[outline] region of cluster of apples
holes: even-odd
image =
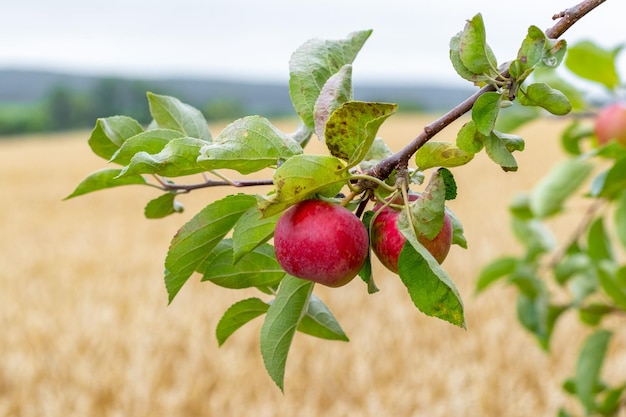
[[[275,229],[274,240],[277,260],[286,272],[294,276],[319,283],[331,287],[339,287],[347,284],[359,273],[369,254],[370,240],[366,227],[355,214],[343,206],[316,199],[310,199],[298,203],[288,209],[280,218]],[[398,273],[398,259],[406,239],[399,230],[396,223],[400,210],[380,203],[373,208],[377,214],[371,227],[371,248],[383,265],[393,272]],[[418,235],[418,239],[440,264],[446,258],[452,242],[452,225],[449,216],[445,214],[443,228],[433,240]],[[409,199],[413,201],[420,197],[416,194],[411,194]]]

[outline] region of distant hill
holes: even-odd
[[[288,85],[275,83],[251,82],[211,79],[176,78],[142,79],[80,75],[28,70],[0,70],[0,103],[16,103],[25,104],[38,102],[46,98],[55,88],[62,87],[72,91],[87,93],[96,89],[103,81],[115,79],[131,84],[138,85],[156,93],[171,94],[193,105],[201,107],[211,100],[228,99],[245,103],[248,108],[255,112],[265,111],[276,112],[293,112],[289,98]],[[355,89],[355,99],[367,101],[379,101],[405,103],[427,111],[448,109],[458,103],[472,93],[471,88],[461,88],[432,85],[423,85],[389,86],[378,84],[356,84]]]
[[[27,70],[0,69],[0,135],[55,130],[64,130],[91,127],[97,118],[121,114],[130,116],[145,124],[151,120],[145,95],[146,91],[173,96],[201,110],[209,120],[220,119],[235,119],[244,115],[257,114],[267,117],[286,116],[294,115],[287,83],[250,82],[214,79],[173,78],[147,79],[95,76]],[[431,85],[406,85],[356,84],[354,88],[355,100],[399,103],[400,110],[438,112],[449,109],[466,98],[474,91],[470,88],[461,88]]]

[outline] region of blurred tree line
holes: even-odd
[[[45,98],[36,103],[10,103],[0,104],[0,135],[69,130],[93,127],[96,119],[120,114],[131,116],[143,124],[148,124],[151,120],[145,92],[150,91],[177,96],[176,92],[168,91],[155,91],[148,82],[113,78],[104,78],[96,83],[94,88],[87,91],[82,91],[60,84],[51,89]],[[230,98],[217,98],[200,105],[193,103],[203,111],[208,120],[224,119],[226,118],[235,119],[246,114],[246,108],[239,100]]]

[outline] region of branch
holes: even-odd
[[[397,153],[385,159],[367,172],[366,174],[380,179],[384,179],[388,177],[394,169],[398,169],[407,166],[409,159],[429,140],[463,115],[471,110],[477,99],[483,94],[487,92],[496,91],[495,87],[491,85],[487,85],[479,90],[471,96],[438,119],[424,127],[423,131],[403,149]],[[567,9],[553,16],[553,20],[559,20],[554,26],[546,30],[546,36],[551,39],[556,39],[559,37],[585,15],[607,0],[585,0],[577,5]],[[502,73],[504,77],[508,77],[508,69]]]
[[[273,181],[271,179],[259,180],[237,180],[233,181],[219,180],[208,180],[202,183],[190,184],[178,184],[163,182],[157,177],[160,184],[160,188],[165,191],[179,191],[185,193],[187,193],[197,189],[221,186],[246,187],[255,186],[273,185]]]

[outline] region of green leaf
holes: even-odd
[[[623,191],[618,199],[617,198],[614,215],[614,220],[615,224],[616,234],[623,247],[626,248],[626,191]]]
[[[356,165],[366,157],[379,129],[383,122],[397,110],[397,105],[388,103],[375,103],[355,101],[350,101],[342,105],[331,114],[326,124],[324,134],[326,145],[333,156],[346,160],[349,164],[348,168]]]
[[[462,150],[453,144],[448,142],[438,142],[428,141],[415,153],[415,162],[420,170],[424,170],[435,167],[455,167],[464,165],[473,159],[474,154]]]
[[[489,78],[485,75],[475,73],[466,67],[461,58],[460,49],[461,51],[461,37],[464,32],[460,32],[451,38],[449,45],[450,49],[449,56],[454,69],[463,78],[472,82],[476,85],[484,85]]]
[[[489,135],[484,137],[485,150],[490,159],[502,167],[502,169],[507,172],[512,171],[517,171],[518,167],[517,163],[511,152],[507,146],[507,142],[501,139],[496,133],[493,132]]]
[[[145,207],[144,212],[145,217],[149,219],[155,219],[162,218],[174,213],[180,213],[184,210],[182,205],[175,200],[177,194],[168,192],[155,199],[151,200]]]
[[[498,139],[502,141],[509,152],[519,151],[523,151],[525,147],[525,143],[523,138],[519,136],[510,134],[503,133],[496,130],[492,130],[492,135],[495,135]]]
[[[459,56],[464,66],[472,72],[476,74],[490,74],[497,66],[495,56],[486,41],[486,33],[482,15],[479,13],[466,23],[464,30],[461,33],[459,41]]]
[[[316,155],[295,155],[289,159],[276,170],[273,180],[277,190],[268,197],[259,196],[259,209],[264,217],[272,216],[283,211],[292,205],[318,194],[325,197],[333,197],[340,191],[349,175],[342,161],[332,156]]]
[[[273,246],[266,244],[261,245],[241,257],[237,263],[233,264],[233,243],[231,239],[222,239],[197,269],[203,276],[201,281],[208,281],[219,286],[232,289],[238,289],[256,287],[274,287],[284,278],[285,272],[276,260]]]
[[[545,67],[540,67],[534,70],[533,76],[535,81],[545,83],[564,94],[572,105],[572,109],[579,110],[585,110],[587,105],[584,97],[580,89],[567,81],[553,68]]]
[[[464,229],[462,224],[458,216],[447,207],[446,208],[446,212],[450,218],[453,230],[452,241],[451,243],[454,245],[457,245],[465,249],[469,248],[468,247],[467,241],[464,235]]]
[[[603,217],[599,217],[593,221],[589,228],[588,235],[588,253],[592,260],[597,261],[614,259],[614,256],[610,239],[606,233],[604,225]]]
[[[218,323],[216,329],[216,336],[218,341],[218,345],[222,346],[225,341],[238,329],[255,318],[265,314],[269,308],[269,305],[258,298],[249,298],[239,301],[228,308]]]
[[[543,58],[547,39],[543,31],[535,26],[530,26],[528,30],[527,35],[523,41],[518,52],[517,59],[513,61],[510,67],[510,72],[518,81],[523,81],[534,68],[541,60]]]
[[[505,256],[496,259],[484,266],[477,279],[475,290],[476,293],[480,293],[493,283],[499,279],[509,275],[515,270],[519,261],[517,258],[509,256]]]
[[[254,196],[242,194],[237,194],[226,197],[209,204],[184,225],[172,239],[165,261],[165,281],[170,303],[181,288],[191,275],[232,228],[243,214],[251,207],[255,205],[256,201]]]
[[[595,388],[599,383],[600,372],[602,367],[612,333],[607,330],[599,330],[587,338],[584,342],[579,354],[576,367],[575,378],[576,394],[588,414],[592,413],[595,407],[594,395],[595,393]]]
[[[268,167],[275,167],[281,162],[295,155],[303,153],[302,148],[298,144],[272,125],[270,121],[260,116],[249,116],[231,123],[218,135],[212,143],[205,144],[200,150],[198,161],[206,170],[212,170],[224,168],[235,170],[243,174],[249,174]]]
[[[314,114],[315,104],[322,89],[328,79],[345,65],[353,62],[362,47],[371,34],[371,30],[350,33],[344,40],[327,40],[313,39],[300,46],[293,54],[289,62],[290,75],[289,90],[291,100],[298,115],[310,129],[315,129]]]
[[[170,140],[183,137],[181,133],[177,131],[168,129],[155,129],[142,132],[127,139],[117,151],[113,155],[110,161],[123,165],[128,165],[136,153],[141,152],[145,152],[149,154],[155,154],[161,151]]]
[[[346,64],[335,74],[330,77],[325,83],[316,101],[314,109],[314,116],[315,132],[320,140],[325,141],[324,136],[325,127],[327,122],[334,110],[335,110],[345,103],[351,101],[353,97],[352,88],[352,65]]]
[[[267,242],[273,235],[276,224],[281,214],[268,217],[262,218],[260,213],[256,206],[246,211],[234,227],[232,236],[233,242],[233,259],[235,263],[243,256],[263,243]]]
[[[588,40],[582,41],[573,46],[569,47],[567,56],[565,60],[566,66],[575,74],[588,80],[602,84],[611,91],[620,85],[620,80],[616,66],[616,58],[623,46],[620,46],[612,50],[607,50]]]
[[[310,296],[306,311],[297,329],[300,332],[316,337],[329,340],[349,341],[347,336],[330,310],[313,292]]]
[[[538,106],[543,108],[554,115],[566,115],[572,110],[572,106],[567,97],[567,96],[560,91],[551,87],[547,83],[532,83],[524,90],[520,90],[520,93],[518,97],[519,103],[525,106]]]
[[[518,296],[517,303],[517,308],[518,318],[520,322],[524,327],[535,335],[542,349],[549,350],[550,341],[554,328],[556,322],[560,316],[568,308],[565,306],[560,306],[550,305],[548,297],[542,295],[532,298],[522,293]]]
[[[358,274],[359,276],[367,285],[368,294],[373,294],[379,291],[379,290],[375,283],[372,271],[371,258],[371,251],[368,252],[366,259],[363,266]],[[365,212],[361,218],[361,220],[364,225],[365,226],[369,236],[371,236],[370,229],[374,212],[370,210]]]
[[[444,224],[444,220],[446,193],[446,187],[445,180],[440,171],[439,169],[432,174],[429,183],[419,199],[412,201],[409,205],[410,214],[413,221],[413,226],[418,234],[424,236],[430,240],[434,239],[442,229]],[[398,216],[398,224],[402,223],[403,228],[410,228],[408,214],[404,209]]]
[[[477,99],[472,108],[472,112],[471,116],[477,131],[483,135],[489,136],[494,128],[495,123],[500,109],[500,104],[502,100],[502,94],[495,92],[486,92]]]
[[[475,124],[472,120],[463,125],[459,131],[456,139],[456,143],[459,149],[469,153],[477,153],[484,147],[485,137],[477,131]]]
[[[261,329],[260,340],[261,352],[266,369],[271,378],[284,393],[284,379],[287,357],[294,335],[303,317],[306,313],[310,297],[314,286],[313,282],[286,275],[279,288],[276,298],[269,308]]]
[[[412,229],[401,228],[400,230],[407,239],[400,254],[398,263],[399,267],[399,275],[402,281],[407,288],[411,299],[416,307],[424,314],[442,319],[465,329],[464,307],[459,293],[452,280],[432,256],[418,241]]]
[[[147,94],[151,115],[159,128],[170,129],[181,132],[185,136],[210,141],[212,140],[207,121],[199,110],[173,97],[163,95],[159,95],[148,92]]]
[[[167,177],[176,177],[189,175],[206,171],[207,169],[197,161],[200,150],[207,142],[203,140],[190,137],[181,137],[169,141],[161,151],[155,154],[150,154],[146,152],[139,152],[134,155],[128,165],[121,170],[120,177],[131,175],[144,174],[156,174]]]
[[[626,158],[621,158],[616,161],[612,167],[595,177],[591,185],[591,195],[594,197],[603,197],[611,199],[621,194],[626,187]]]
[[[92,173],[84,179],[81,182],[71,194],[64,198],[64,200],[92,192],[109,188],[126,185],[139,184],[147,184],[147,181],[140,175],[135,175],[119,178],[118,177],[121,171],[120,169],[103,169]]]
[[[513,217],[511,221],[511,225],[515,236],[526,249],[528,258],[532,259],[541,254],[548,252],[554,248],[556,244],[554,236],[546,226],[546,225],[537,219],[526,220]]]
[[[622,267],[614,274],[612,274],[603,268],[598,268],[598,275],[599,281],[603,289],[610,298],[612,299],[616,306],[626,311],[626,286],[620,285],[617,277],[624,277],[626,274],[626,267]]]
[[[577,156],[582,154],[580,143],[582,139],[589,138],[593,136],[593,127],[582,124],[577,120],[575,120],[564,130],[561,136],[561,144],[564,150],[571,155]]]
[[[96,125],[91,133],[88,143],[93,152],[104,159],[109,160],[128,138],[135,136],[143,131],[142,126],[135,120],[126,116],[114,116],[110,117],[97,119]]]
[[[547,39],[544,55],[539,65],[534,70],[545,68],[554,69],[560,66],[565,56],[568,49],[567,46],[567,41],[564,39]]]
[[[384,159],[394,154],[393,152],[380,137],[374,139],[368,153],[365,157],[363,161],[360,162],[359,166],[362,171],[365,171],[372,168]]]
[[[561,211],[564,203],[574,192],[580,188],[593,169],[593,164],[587,162],[579,159],[569,159],[553,167],[550,172],[539,181],[531,194],[530,203],[530,208],[537,217],[542,218],[548,217]]]

